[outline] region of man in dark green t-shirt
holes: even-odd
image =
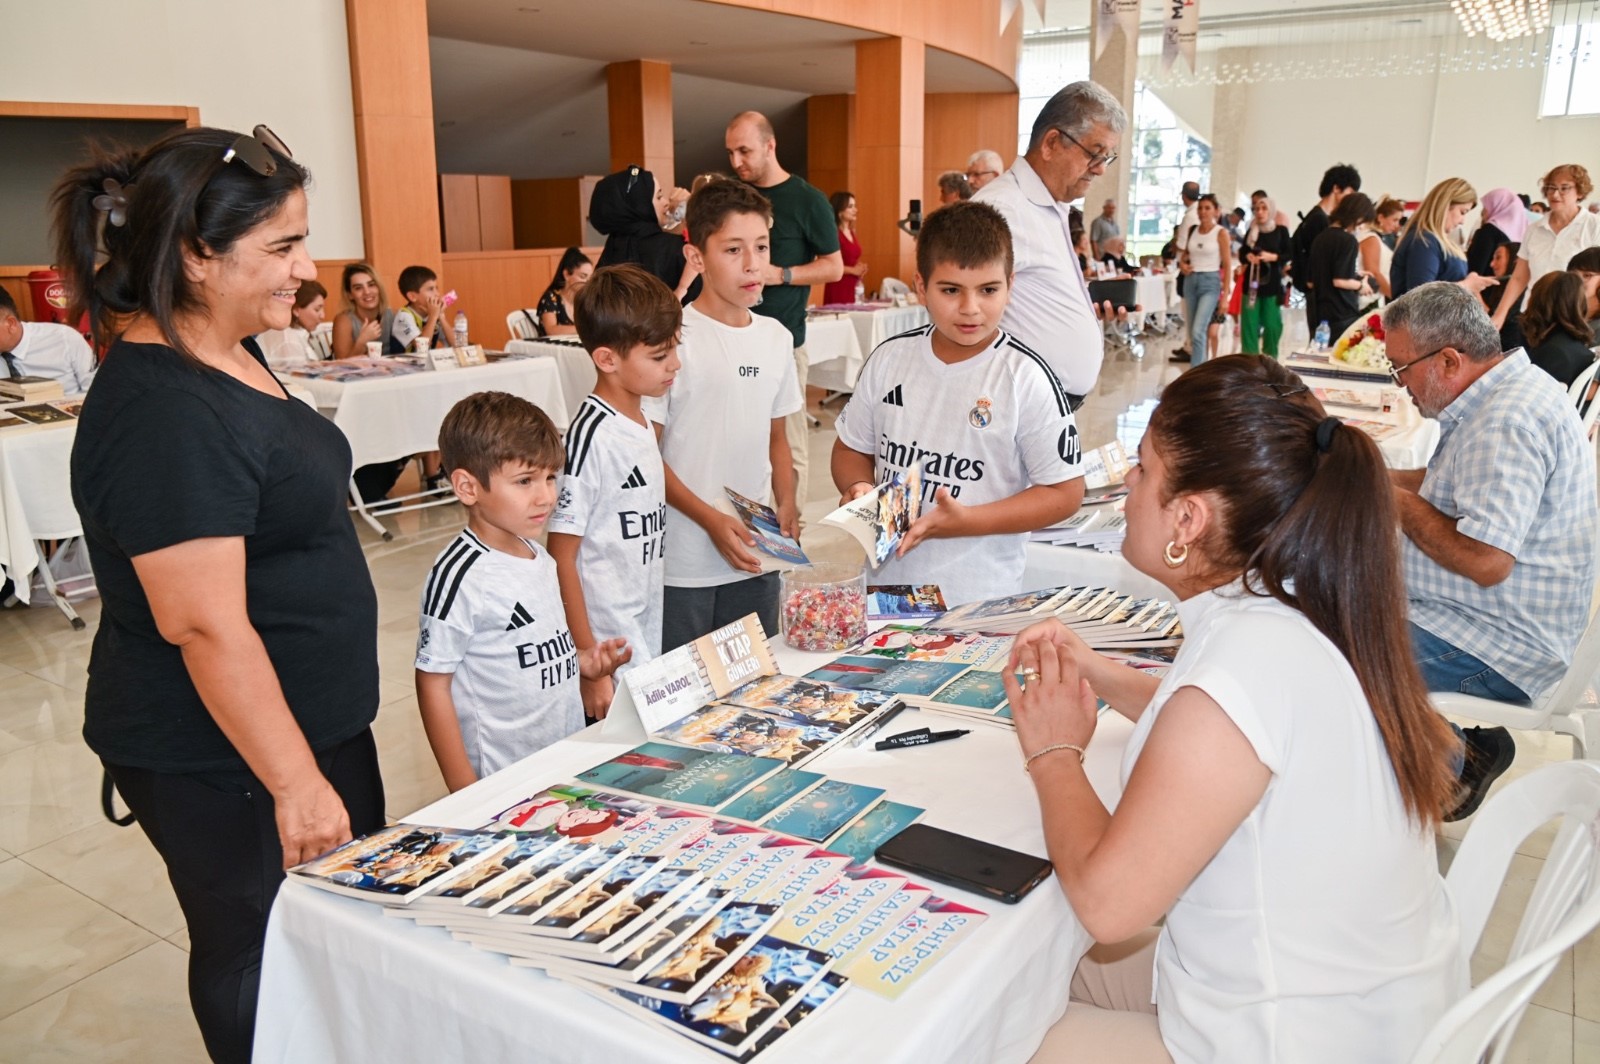
[[[752,311],[782,322],[794,338],[797,377],[804,397],[808,374],[808,361],[804,350],[806,311],[810,286],[838,280],[844,273],[836,218],[824,194],[800,177],[787,172],[777,160],[775,134],[766,116],[749,110],[733,117],[724,136],[731,167],[739,178],[759,190],[772,203],[771,252],[762,301]],[[806,411],[804,407],[786,421],[786,432],[796,471],[796,500],[802,508],[807,499],[808,461]]]

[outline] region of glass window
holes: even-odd
[[[1209,188],[1210,146],[1181,127],[1173,111],[1142,84],[1136,89],[1135,128],[1131,141],[1129,198],[1133,217],[1128,248],[1129,258],[1159,254],[1185,213],[1180,191],[1185,181],[1197,181],[1203,190]]]
[[[1560,24],[1553,27],[1541,98],[1540,117],[1600,114],[1600,18],[1590,17]]]

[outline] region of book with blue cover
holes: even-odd
[[[784,807],[766,818],[759,825],[773,831],[821,844],[840,832],[870,809],[885,793],[884,789],[830,778],[810,791],[801,799]]]
[[[782,759],[719,752],[657,742],[646,742],[576,775],[581,783],[710,812],[785,767]]]

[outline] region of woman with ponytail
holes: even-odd
[[[104,604],[89,667],[83,734],[166,865],[190,935],[189,990],[194,1013],[213,1061],[249,1061],[266,916],[285,869],[383,823],[383,793],[370,726],[378,704],[375,592],[344,503],[352,452],[338,428],[286,393],[269,371],[252,335],[290,325],[298,287],[316,276],[307,248],[306,172],[265,126],[248,135],[205,127],[176,132],[143,149],[99,154],[65,174],[53,193],[55,252],[77,304],[109,351],[81,415],[71,461],[72,489]]]
[[[1145,1054],[1120,1045],[1120,1060],[1403,1061],[1467,985],[1454,914],[1437,868],[1433,831],[1454,800],[1457,740],[1431,705],[1412,657],[1391,493],[1379,451],[1368,436],[1329,417],[1300,379],[1273,360],[1231,355],[1197,367],[1168,385],[1140,447],[1140,463],[1128,479],[1126,558],[1177,596],[1186,639],[1162,679],[1103,658],[1054,620],[1018,636],[1006,683],[1025,764],[1038,795],[1049,853],[1065,894],[1085,928],[1100,943],[1080,964],[1071,997],[1103,1007],[1147,1012]],[[1109,813],[1086,779],[1080,758],[1096,727],[1096,695],[1136,723],[1123,763],[1121,802]],[[1045,1044],[1064,1048],[1053,1059],[1075,1059],[1087,1010],[1071,1005]]]

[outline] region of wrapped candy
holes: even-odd
[[[782,579],[781,616],[783,636],[788,644],[798,650],[816,652],[839,651],[857,643],[866,636],[867,622],[865,571],[862,567],[814,566],[785,572]]]

